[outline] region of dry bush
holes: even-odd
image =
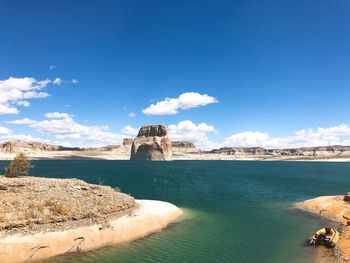
[[[25,214],[25,219],[29,221],[29,220],[34,219],[42,218],[44,215],[44,206],[40,203],[35,202],[37,201],[31,200],[29,204],[28,209]]]
[[[6,221],[6,215],[2,214],[0,214],[0,223],[2,223]]]
[[[39,212],[35,209],[31,209],[27,210],[24,217],[27,221],[31,221],[31,220],[40,218],[40,216]]]
[[[28,159],[23,153],[19,153],[11,162],[6,168],[6,176],[9,177],[16,177],[20,175],[27,175],[29,171],[29,170],[32,166],[30,161]]]
[[[53,206],[55,203],[55,198],[52,196],[50,196],[45,200],[44,205],[47,206]]]
[[[62,204],[57,204],[53,206],[52,209],[53,214],[57,215],[61,215],[66,216],[69,214],[70,210],[68,207]]]

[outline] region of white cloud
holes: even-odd
[[[246,131],[248,132],[244,132],[232,135],[232,136],[225,138],[225,144],[236,146],[245,146],[243,147],[252,146],[260,146],[264,144],[269,138],[269,135],[266,133],[258,132]]]
[[[208,133],[212,133],[215,132],[215,127],[205,123],[201,123],[197,125],[189,120],[180,121],[178,124],[173,124],[168,126],[168,130],[170,139],[174,141],[176,140],[185,141],[190,141],[194,143],[198,147],[202,149],[210,149],[219,147],[220,145],[214,143],[208,139]]]
[[[24,141],[31,141],[44,142],[48,143],[50,141],[40,138],[34,137],[30,135],[24,134],[16,134],[11,130],[6,127],[2,126],[0,126],[0,142],[9,141],[19,140]]]
[[[24,100],[25,101],[21,101],[17,102],[17,105],[27,107],[31,106],[30,105],[30,103],[29,102]]]
[[[24,118],[22,119],[10,121],[5,122],[7,123],[12,124],[22,125],[31,124],[35,123],[35,121],[28,118]]]
[[[64,84],[62,83],[73,84],[77,84],[78,82],[79,81],[75,79],[67,80],[63,80],[60,78],[55,78],[52,82],[52,84],[59,85]]]
[[[15,141],[15,140],[31,142],[51,143],[53,143],[49,140],[48,140],[38,137],[34,137],[30,135],[26,134],[18,134],[10,133],[12,134],[4,135],[0,135],[0,141],[4,142],[7,141]]]
[[[128,125],[122,128],[122,133],[128,136],[134,137],[138,134],[138,130],[140,129],[134,128],[132,126]]]
[[[56,119],[65,118],[71,117],[71,115],[67,113],[53,112],[49,113],[47,113],[46,112],[45,117],[52,119]]]
[[[62,83],[62,79],[60,78],[55,78],[52,83],[57,85],[61,85]]]
[[[17,108],[4,105],[0,104],[0,115],[3,114],[17,114],[20,112],[17,109]]]
[[[350,145],[350,127],[344,123],[339,125],[326,128],[308,129],[303,129],[296,132],[293,135],[284,137],[271,137],[269,134],[260,132],[252,132],[252,131],[235,134],[224,139],[224,141],[226,146],[243,147],[258,147],[256,146],[267,148],[286,148],[307,147],[318,146],[341,145]]]
[[[133,118],[137,117],[135,116],[137,115],[133,112],[129,112],[131,113],[128,113],[128,117]]]
[[[13,132],[9,129],[3,126],[0,126],[0,136],[4,135],[8,135],[12,133]]]
[[[54,70],[58,67],[55,65],[50,65],[49,68],[50,70]]]
[[[64,145],[70,144],[75,146],[84,147],[93,147],[104,146],[110,144],[120,144],[122,140],[125,136],[113,133],[108,131],[108,126],[89,126],[80,124],[75,121],[71,115],[63,113],[56,113],[58,112],[46,114],[50,119],[41,121],[33,120],[27,118],[25,119],[12,121],[11,124],[21,124],[28,125],[33,128],[40,133],[44,135],[48,135],[52,136],[56,138],[56,143],[65,142]],[[60,116],[57,120],[57,116]]]
[[[11,77],[5,80],[0,80],[0,114],[18,114],[19,110],[13,105],[16,104],[22,106],[30,106],[28,99],[36,99],[48,97],[50,95],[46,92],[42,92],[41,90],[45,89],[50,82],[50,80],[46,80],[38,81],[36,79],[27,77],[23,78],[17,78]]]
[[[200,94],[196,92],[187,92],[182,94],[177,98],[166,98],[162,101],[152,104],[147,108],[142,111],[145,115],[170,115],[177,114],[179,109],[184,110],[201,106],[204,106],[208,104],[217,103],[217,99],[213,97],[206,94]]]

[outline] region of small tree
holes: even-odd
[[[9,177],[16,177],[20,175],[27,175],[29,170],[32,166],[30,161],[28,159],[23,153],[19,153],[11,162],[6,168],[6,176]]]

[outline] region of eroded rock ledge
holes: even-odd
[[[97,185],[89,184],[81,180],[75,179],[54,179],[34,177],[30,177],[8,178],[0,175],[0,196],[1,200],[0,205],[0,236],[15,234],[32,233],[40,231],[49,231],[64,230],[89,224],[106,222],[112,218],[120,217],[135,208],[135,201],[133,197],[119,192],[108,186]]]
[[[30,262],[47,258],[69,252],[83,251],[132,240],[139,238],[161,229],[181,215],[182,211],[174,205],[164,202],[156,201],[136,200],[130,196],[119,192],[109,186],[93,185],[77,179],[55,179],[32,177],[8,178],[0,176],[0,228],[0,257],[2,263]]]
[[[175,206],[169,203],[159,201],[143,200],[136,200],[137,208],[131,213],[110,221],[104,224],[96,224],[70,229],[63,231],[57,231],[45,233],[42,232],[31,235],[16,235],[8,236],[0,240],[0,257],[2,263],[13,263],[32,262],[67,253],[85,251],[130,241],[144,237],[149,234],[158,231],[162,229],[182,215],[182,211]]]

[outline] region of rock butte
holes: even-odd
[[[131,149],[130,160],[139,160],[156,161],[154,160],[163,161],[168,161],[172,160],[172,146],[170,141],[167,135],[167,131],[165,125],[149,125],[145,126],[142,126],[139,131],[137,137],[133,141]]]
[[[0,208],[2,212],[0,223],[0,258],[2,263],[15,263],[36,261],[66,253],[89,250],[120,243],[134,240],[165,228],[169,223],[173,222],[182,215],[182,210],[169,203],[159,201],[143,200],[136,200],[132,197],[116,191],[108,186],[92,185],[76,179],[54,179],[30,177],[8,178],[0,176],[0,196],[3,201]]]

